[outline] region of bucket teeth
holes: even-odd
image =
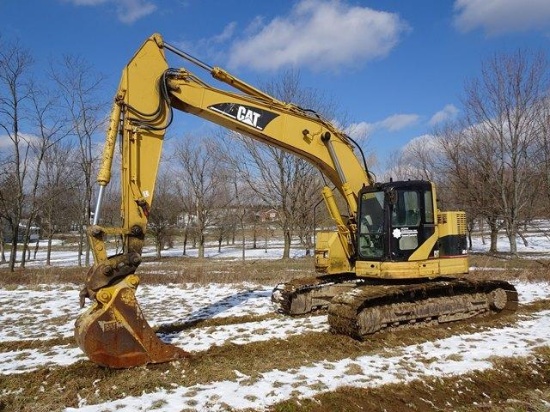
[[[178,347],[162,342],[145,319],[135,296],[135,292],[139,279],[136,275],[130,275],[115,285],[103,288],[96,293],[93,305],[77,319],[75,327],[75,336],[78,344],[90,360],[100,365],[112,368],[128,368],[153,363],[161,363],[188,357],[189,353]]]

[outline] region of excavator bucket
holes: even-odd
[[[94,304],[76,320],[75,336],[78,344],[90,360],[100,365],[112,368],[129,368],[152,363],[161,363],[183,358],[189,357],[189,353],[180,348],[162,342],[158,337],[145,319],[135,296],[135,291],[140,279],[135,275],[130,275],[115,285],[103,288],[97,292]]]

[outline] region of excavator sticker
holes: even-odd
[[[232,103],[219,103],[208,107],[211,110],[215,111],[253,127],[259,130],[263,130],[272,120],[279,115],[259,108]]]

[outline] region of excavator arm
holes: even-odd
[[[81,306],[88,297],[93,305],[77,319],[75,333],[78,344],[93,362],[109,367],[124,368],[150,363],[160,363],[187,356],[185,351],[160,341],[144,317],[135,296],[139,279],[135,272],[140,263],[149,212],[152,203],[164,136],[171,123],[174,109],[192,114],[234,131],[300,156],[315,165],[341,194],[347,203],[346,219],[339,211],[330,188],[325,186],[322,194],[329,211],[337,226],[337,232],[325,246],[336,254],[331,261],[340,262],[336,268],[328,268],[325,249],[317,259],[323,272],[350,272],[354,253],[354,237],[358,204],[357,195],[362,187],[371,184],[366,165],[357,159],[352,140],[317,114],[278,100],[238,79],[222,69],[208,66],[166,42],[157,33],[145,41],[123,71],[112,109],[101,165],[98,175],[99,192],[93,225],[87,230],[94,257],[94,263],[87,275],[85,286],[81,292]],[[111,170],[119,136],[120,140],[122,197],[121,205],[122,227],[104,227],[99,224],[104,190],[111,180]],[[229,91],[212,87],[185,68],[170,69],[165,56],[166,49],[208,71],[217,80],[231,87]],[[112,236],[122,237],[123,252],[115,255],[108,255],[106,238]]]

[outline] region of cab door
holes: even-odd
[[[394,192],[391,197],[390,205],[391,225],[389,229],[389,256],[391,261],[405,261],[435,232],[435,226],[433,210],[433,205],[431,201],[431,190],[428,188],[416,187],[394,188]]]

